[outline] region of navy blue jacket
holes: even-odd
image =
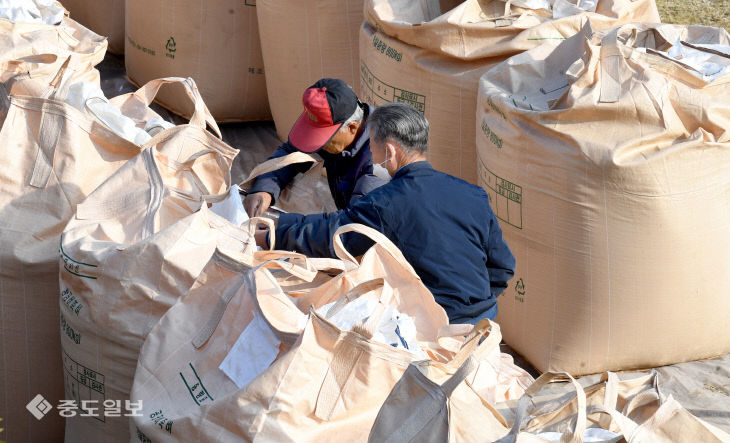
[[[399,169],[391,182],[373,191],[356,202],[351,208],[327,214],[281,214],[276,232],[276,249],[293,250],[315,257],[335,257],[331,238],[338,227],[351,223],[360,223],[380,231],[395,243],[432,293],[437,301],[446,311],[452,324],[471,322],[485,316],[493,319],[496,315],[496,297],[503,292],[514,273],[515,259],[503,238],[501,229],[489,203],[488,196],[483,189],[444,173],[434,170],[427,161],[411,163]],[[373,243],[359,234],[350,233],[343,238],[346,248],[355,255],[362,255]]]
[[[364,195],[376,188],[382,186],[385,182],[373,174],[372,156],[369,144],[369,132],[366,126],[361,135],[347,148],[341,154],[330,154],[323,150],[317,152],[323,160],[331,193],[338,209],[345,209]],[[257,178],[249,192],[267,192],[273,196],[272,205],[277,200],[283,190],[299,172],[306,172],[311,166],[311,162],[291,165],[263,175]],[[270,158],[281,157],[297,151],[288,141],[277,148]]]

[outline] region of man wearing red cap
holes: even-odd
[[[351,88],[343,80],[329,78],[325,78],[318,81],[304,92],[303,97],[304,112],[300,116],[289,133],[289,140],[278,148],[270,158],[282,157],[298,150],[309,153],[316,152],[323,158],[331,193],[338,209],[346,209],[359,198],[385,183],[375,175],[369,144],[369,132],[365,123],[371,109],[368,105],[360,102]],[[282,191],[298,173],[307,171],[312,165],[307,163],[288,166],[261,176],[256,180],[244,202],[244,206],[249,216],[260,216],[274,203]]]
[[[389,103],[381,106],[371,112],[368,122],[374,160],[384,165],[393,180],[361,198],[349,208],[325,214],[281,214],[276,228],[274,249],[296,251],[311,257],[335,257],[333,237],[339,227],[352,223],[359,223],[380,231],[397,246],[445,311],[452,323],[475,323],[484,318],[494,319],[498,311],[497,300],[514,274],[515,259],[503,237],[501,228],[484,189],[434,169],[427,160],[428,137],[430,126],[424,115],[410,105],[403,103]],[[373,242],[360,234],[348,233],[342,239],[345,246],[354,256],[364,254]],[[256,232],[257,245],[266,248],[270,247],[268,231],[263,229]]]

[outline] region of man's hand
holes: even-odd
[[[272,196],[267,192],[257,192],[247,195],[244,201],[244,208],[249,216],[250,217],[258,217],[263,215],[266,210],[271,206]]]
[[[266,229],[257,229],[255,233],[255,238],[257,246],[261,247],[262,249],[267,250],[270,248],[268,242],[268,235],[269,231]]]

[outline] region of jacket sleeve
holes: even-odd
[[[357,181],[353,190],[353,192],[349,202],[350,207],[354,206],[358,200],[372,191],[384,185],[386,182],[380,178],[371,173],[361,176]]]
[[[505,290],[509,281],[513,277],[516,261],[509,247],[503,237],[501,228],[494,214],[490,209],[490,218],[489,231],[486,248],[487,254],[487,261],[486,265],[489,274],[491,294],[495,298]]]
[[[272,196],[272,205],[277,201],[282,191],[298,173],[305,172],[311,167],[311,163],[301,163],[287,166],[278,170],[267,173],[260,176],[256,179],[248,193],[267,192]],[[296,147],[287,142],[278,147],[269,159],[279,158],[297,151]]]
[[[280,215],[275,235],[275,249],[296,251],[311,257],[325,257],[336,258],[333,246],[333,235],[339,227],[352,223],[360,223],[384,233],[384,226],[378,210],[371,198],[367,197],[362,199],[352,208],[325,214],[316,214],[306,215],[290,213]],[[345,248],[356,257],[363,254],[374,244],[369,238],[354,233],[344,235],[343,241]]]

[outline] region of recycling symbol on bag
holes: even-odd
[[[165,47],[167,51],[166,56],[174,59],[175,57],[174,53],[176,52],[176,43],[174,37],[171,36],[167,41]]]
[[[515,287],[515,291],[521,296],[524,296],[526,292],[524,281],[521,277],[516,283]]]

